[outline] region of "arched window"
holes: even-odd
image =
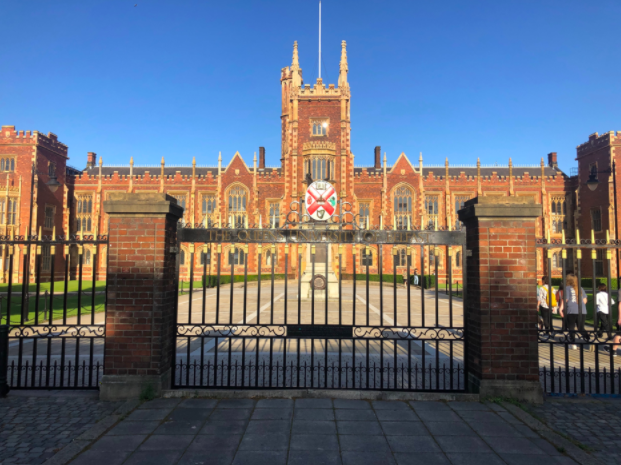
[[[91,251],[88,249],[85,250],[84,260],[84,264],[87,265],[91,265]]]
[[[91,217],[92,213],[92,208],[93,204],[92,195],[88,194],[78,195],[77,198],[76,221],[76,228],[77,232],[81,232],[86,233],[91,231],[92,223]]]
[[[205,226],[210,228],[214,226],[215,222],[216,203],[216,199],[213,194],[209,194],[202,197],[202,214],[205,221]]]
[[[359,221],[360,227],[365,228],[367,224],[367,219],[369,219],[370,213],[370,202],[360,202],[358,211],[359,217]],[[369,226],[371,226],[370,223]]]
[[[400,267],[401,266],[407,266],[407,251],[405,248],[401,248],[397,250],[397,254],[394,257],[396,262],[396,266]]]
[[[457,251],[455,254],[455,267],[457,268],[461,268],[462,264],[461,263],[461,251]]]
[[[394,212],[397,229],[406,229],[409,221],[411,227],[412,223],[412,190],[406,186],[399,186],[394,193]]]
[[[238,247],[236,247],[234,252],[233,254],[229,248],[228,258],[229,256],[228,262],[229,266],[232,265],[244,265],[245,261],[245,254],[244,250],[243,250]]]
[[[271,266],[273,260],[275,266],[278,262],[277,251],[274,251],[273,255],[271,250],[267,250],[264,255],[265,255],[265,263],[267,266]]]
[[[313,156],[307,160],[306,165],[306,172],[311,174],[312,180],[329,180],[334,178],[335,174],[333,157],[329,156]]]
[[[203,265],[210,265],[211,263],[211,251],[208,250],[207,252],[202,251],[200,255],[200,264]]]
[[[183,266],[185,265],[185,251],[183,250],[181,250],[180,255],[180,265]]]
[[[13,158],[4,158],[0,159],[0,171],[11,171],[11,172],[15,171],[15,159]]]
[[[329,121],[325,119],[313,119],[315,120],[311,120],[312,131],[312,135],[315,136],[326,136],[328,127]]]
[[[232,222],[231,227],[241,228],[244,226],[247,213],[246,209],[247,203],[247,192],[242,186],[234,186],[229,190],[228,199],[228,205],[229,215],[227,223]]]

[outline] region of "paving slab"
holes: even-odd
[[[154,407],[144,403],[117,424],[112,426],[72,461],[76,464],[109,465],[177,463],[182,465],[235,464],[314,464],[338,465],[395,464],[401,465],[420,464],[529,464],[572,464],[572,460],[512,413],[503,408],[495,409],[492,404],[473,402],[438,402],[366,401],[305,398],[298,399],[175,399],[174,404],[154,401]],[[0,453],[10,448],[13,455],[30,454],[28,463],[36,463],[46,451],[35,438],[8,434]],[[585,417],[572,419],[576,429],[589,420]],[[621,433],[621,429],[609,431],[611,440]],[[53,433],[70,442],[64,430]],[[0,431],[0,441],[4,439],[4,431]]]

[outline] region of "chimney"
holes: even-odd
[[[259,169],[265,169],[265,148],[263,147],[259,147]]]
[[[552,152],[548,154],[548,166],[553,168],[556,169],[558,168],[557,159],[557,154],[556,152]]]
[[[376,146],[375,149],[375,158],[374,167],[377,169],[381,169],[381,146]]]
[[[86,167],[87,169],[92,168],[95,166],[96,162],[96,153],[92,152],[88,152],[87,155],[87,163]]]

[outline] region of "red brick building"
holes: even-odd
[[[86,169],[80,171],[66,165],[68,148],[53,134],[17,131],[14,126],[3,126],[0,136],[0,203],[2,210],[0,230],[5,234],[25,235],[29,228],[34,235],[41,227],[44,235],[51,235],[55,225],[57,234],[106,234],[108,220],[101,207],[111,192],[164,192],[174,196],[185,209],[184,222],[190,224],[280,227],[285,223],[292,202],[301,200],[306,188],[306,174],[333,182],[341,200],[349,203],[356,221],[363,225],[418,229],[431,227],[460,229],[457,212],[466,200],[478,196],[530,196],[543,205],[544,217],[537,222],[536,235],[573,238],[577,227],[587,239],[594,224],[597,238],[604,238],[607,230],[616,238],[612,181],[606,173],[621,145],[621,133],[594,134],[578,150],[579,175],[569,176],[558,168],[555,152],[548,154],[547,160],[531,166],[497,165],[451,165],[447,158],[443,164],[425,165],[423,157],[403,154],[392,160],[382,159],[380,147],[375,147],[373,166],[355,167],[351,144],[350,92],[346,46],[343,41],[338,83],[325,85],[320,78],[314,84],[304,83],[295,42],[291,67],[281,69],[282,138],[279,168],[266,168],[264,148],[259,148],[259,158],[237,153],[224,165],[220,155],[216,166],[200,166],[193,159],[191,166],[171,166],[162,159],[160,166],[120,166],[108,166],[92,152],[87,155]],[[256,273],[259,266],[255,247],[250,246],[247,258],[242,248],[229,257],[227,244],[223,249],[222,272],[230,272],[231,264],[242,273],[247,259],[250,273]],[[261,267],[265,272],[271,271],[271,261],[276,260],[276,273],[284,272],[284,251],[278,246],[275,258],[265,247]],[[194,262],[196,277],[203,272],[202,260],[207,260],[211,273],[215,272],[216,260],[211,260],[211,250],[204,255],[202,247],[197,247]],[[585,184],[594,165],[602,185],[592,192]],[[181,277],[188,279],[190,264],[189,250],[183,247]],[[85,274],[90,280],[94,252],[86,247],[84,259]],[[105,277],[106,252],[103,246],[98,255],[98,274]],[[455,249],[453,259],[455,280],[460,280],[462,259]],[[441,281],[446,271],[447,250],[438,250]],[[343,273],[351,273],[353,256],[348,249],[343,257]],[[31,225],[29,210],[33,161],[36,170],[32,192],[33,218]],[[297,270],[298,252],[291,250],[289,270]],[[404,249],[397,252],[398,273],[406,262]],[[71,271],[75,273],[78,251],[71,250]],[[58,254],[55,270],[64,270],[64,257]],[[377,273],[377,255],[373,249],[371,273]],[[6,262],[2,259],[0,278],[7,280]],[[384,272],[392,273],[392,259],[384,262]],[[560,274],[560,260],[554,259],[553,274]],[[44,259],[43,273],[49,273],[49,259]],[[544,273],[543,257],[538,256],[538,268]],[[419,269],[420,249],[415,249],[415,261]],[[61,187],[52,192],[54,175]],[[366,258],[359,253],[356,257],[361,265]],[[426,250],[426,273],[431,270]],[[21,270],[15,270],[15,277],[21,276]]]

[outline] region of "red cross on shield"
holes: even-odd
[[[307,212],[313,219],[325,221],[329,219],[334,213],[336,209],[337,196],[334,188],[330,183],[323,181],[316,181],[308,186],[306,194],[306,208]]]

